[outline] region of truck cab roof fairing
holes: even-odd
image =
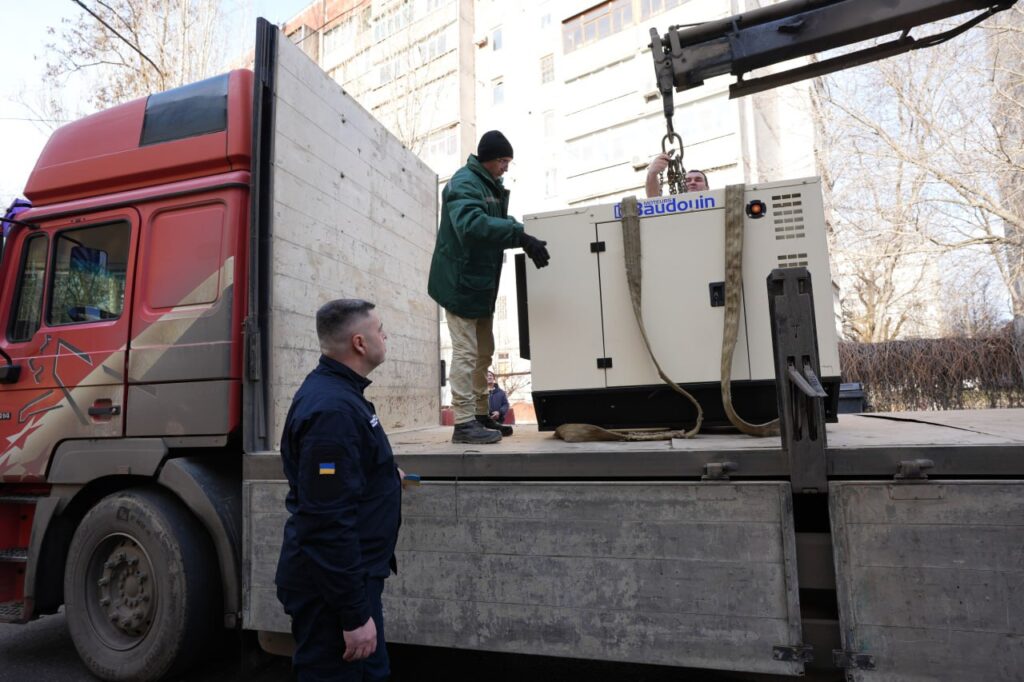
[[[54,132],[40,156],[26,186],[25,194],[38,206],[206,176],[237,170],[248,170],[251,150],[252,71],[237,70],[227,74],[117,106],[63,126]]]

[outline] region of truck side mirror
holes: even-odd
[[[21,366],[14,364],[11,357],[0,347],[0,354],[6,362],[6,365],[0,366],[0,384],[9,384],[16,383],[20,376]]]
[[[12,364],[8,364],[0,367],[0,384],[9,384],[16,383],[19,379],[21,368],[19,365]]]

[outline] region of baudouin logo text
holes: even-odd
[[[690,199],[676,197],[660,198],[637,202],[637,214],[642,217],[656,215],[660,215],[697,210],[716,208],[715,198],[701,195],[698,198]],[[621,219],[621,203],[614,205],[614,215],[615,219]]]

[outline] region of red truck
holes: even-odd
[[[24,191],[33,204],[8,231],[0,272],[3,290],[0,383],[0,621],[25,622],[65,605],[69,628],[81,656],[94,673],[108,679],[156,679],[184,666],[222,628],[239,625],[242,594],[241,456],[244,448],[271,449],[267,435],[280,433],[266,400],[282,404],[317,360],[312,314],[320,301],[346,296],[372,297],[395,323],[416,306],[419,323],[398,333],[390,357],[401,366],[429,368],[422,376],[383,375],[375,399],[391,406],[392,423],[438,423],[437,309],[412,281],[425,278],[436,221],[436,175],[285,39],[280,42],[297,56],[288,73],[276,60],[277,29],[261,21],[256,66],[127,103],[63,126],[53,134],[37,162]],[[273,309],[281,343],[276,350],[260,347],[275,335]],[[270,380],[281,385],[280,396],[271,396]]]

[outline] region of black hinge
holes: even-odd
[[[838,650],[833,650],[833,660],[836,667],[844,669],[871,670],[875,669],[875,662],[873,656],[866,654],[857,652]]]
[[[608,357],[598,358],[596,360],[598,369],[605,369],[612,368],[612,358]]]
[[[927,480],[926,470],[930,469],[934,467],[934,461],[927,459],[915,459],[900,461],[898,465],[898,472],[894,477],[895,480],[919,480]]]
[[[590,252],[593,253],[606,252],[606,246],[604,241],[596,241],[590,243]]]
[[[261,380],[260,345],[260,335],[258,326],[254,318],[250,316],[245,319],[243,326],[243,330],[247,347],[248,359],[248,380],[255,382]]]
[[[796,645],[777,645],[773,647],[773,659],[777,661],[804,663],[808,663],[813,661],[813,647],[807,645],[800,644]]]
[[[729,473],[734,472],[738,469],[738,464],[734,462],[725,461],[727,462],[711,462],[704,465],[703,470],[702,481],[722,481],[729,480]]]

